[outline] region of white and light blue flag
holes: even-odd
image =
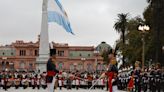
[[[48,22],[55,22],[60,25],[68,32],[72,34],[74,34],[71,28],[70,23],[68,19],[68,17],[64,9],[59,1],[60,0],[48,0],[48,10],[47,8],[48,12]]]

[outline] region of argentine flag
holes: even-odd
[[[55,22],[60,25],[68,32],[72,34],[74,34],[72,31],[69,20],[68,19],[67,15],[61,4],[58,0],[48,0],[48,10],[47,8],[48,12],[48,22]]]

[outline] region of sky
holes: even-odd
[[[120,34],[117,33],[113,27],[114,24],[117,20],[117,14],[122,13],[129,13],[129,18],[131,18],[140,15],[142,18],[142,14],[144,10],[147,6],[146,0],[59,0],[62,4],[67,13],[72,29],[75,34],[75,35],[68,33],[60,26],[55,23],[53,23],[49,24],[49,41],[51,42],[53,41],[57,43],[67,43],[71,46],[96,46],[102,42],[103,41],[104,41],[112,46],[114,46],[116,40],[120,38]],[[23,40],[26,42],[33,41],[33,42],[37,41],[38,36],[41,30],[41,26],[42,6],[42,0],[0,0],[0,45],[4,45],[9,44],[16,41],[17,40]]]

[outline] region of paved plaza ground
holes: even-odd
[[[0,88],[0,92],[46,92],[48,91],[43,89],[37,90],[39,89],[33,89],[29,88],[25,89],[20,88],[16,90],[17,89],[11,88],[9,89],[6,91],[5,91],[1,89]],[[93,89],[90,91],[87,89],[80,89],[78,90],[74,89],[70,90],[64,89],[60,90],[58,89],[54,91],[56,92],[108,92],[110,91],[106,91],[104,88],[104,90],[96,89],[95,90]],[[127,91],[122,91],[118,90],[115,88],[114,87],[114,92],[125,92]]]

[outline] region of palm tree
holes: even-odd
[[[128,13],[125,14],[121,13],[122,14],[118,14],[118,18],[115,24],[114,25],[115,30],[119,33],[121,33],[121,38],[122,36],[123,43],[125,43],[125,32],[127,28],[128,20],[127,16],[128,18]]]
[[[151,3],[153,1],[151,0],[147,0],[148,3]]]
[[[127,31],[128,17],[129,14],[127,12],[126,14],[122,13],[120,14],[118,14],[118,18],[114,25],[114,29],[119,33],[121,33],[121,37],[124,45],[125,41],[125,31]],[[123,65],[125,63],[124,60],[124,55],[123,58]]]

